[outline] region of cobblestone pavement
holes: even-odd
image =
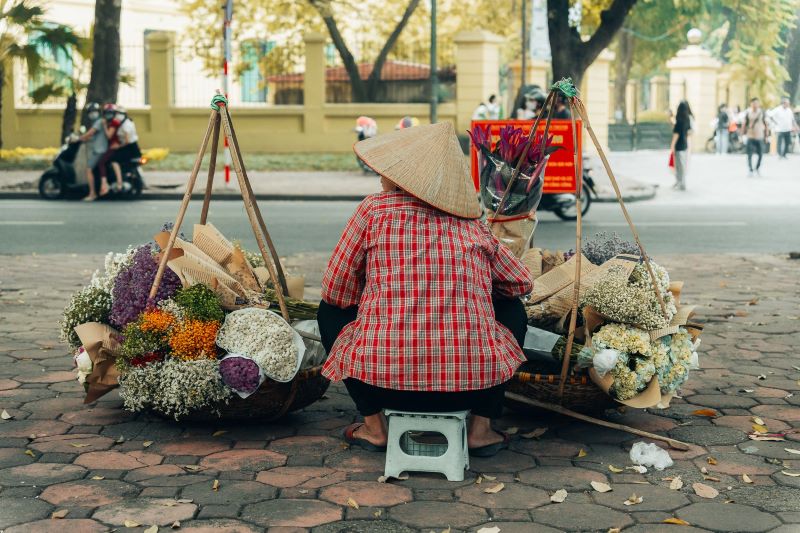
[[[678,526],[662,524],[665,519],[678,518],[692,524],[674,531],[800,531],[800,478],[788,474],[800,473],[800,359],[794,349],[800,336],[800,263],[776,256],[671,256],[658,258],[686,283],[684,300],[700,304],[699,313],[707,324],[701,348],[701,366],[669,410],[611,412],[609,419],[691,442],[689,452],[669,451],[676,464],[663,472],[611,471],[631,465],[627,452],[635,439],[630,435],[540,413],[507,415],[498,426],[520,428],[509,449],[492,459],[476,459],[463,483],[450,483],[437,476],[412,474],[409,480],[380,484],[384,456],[345,447],[337,435],[357,414],[341,386],[332,386],[324,399],[276,424],[203,425],[173,422],[123,411],[115,392],[90,407],[84,406],[67,351],[58,343],[56,322],[68,295],[86,281],[101,257],[63,256],[0,256],[0,408],[14,418],[0,420],[0,529],[9,532],[97,532],[121,529],[132,522],[166,531],[178,520],[183,532],[347,532],[474,531],[495,525],[503,532],[606,531],[613,527],[632,532],[671,531]],[[785,441],[759,442],[747,439],[755,416],[772,432],[785,434]],[[290,258],[290,263],[307,265],[310,281],[318,280],[322,258]],[[716,489],[720,494],[712,499],[697,497],[692,486],[699,481]],[[565,503],[550,503],[550,495],[562,488],[569,491]],[[607,482],[614,491],[603,493],[592,491],[591,481]],[[522,439],[520,433],[547,427],[540,439]],[[684,487],[672,491],[666,477],[681,476]],[[495,495],[483,492],[500,481],[506,487]],[[637,506],[623,503],[634,493],[644,498]],[[715,417],[695,416],[694,410],[714,409]],[[55,511],[67,515],[60,520],[50,518]],[[478,473],[490,476],[476,484]]]

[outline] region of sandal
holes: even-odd
[[[386,446],[379,446],[372,443],[365,439],[354,437],[354,433],[359,427],[363,426],[363,423],[353,423],[346,427],[343,432],[343,440],[350,445],[357,445],[365,450],[375,452],[386,452]]]
[[[509,447],[510,440],[510,436],[503,432],[497,431],[503,437],[502,441],[484,446],[475,448],[469,448],[468,452],[471,457],[483,458],[487,458],[495,456],[499,452]]]
[[[84,203],[85,202],[89,202],[94,201],[98,198],[97,197],[96,195],[87,195],[87,196],[83,198]]]

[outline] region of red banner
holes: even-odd
[[[553,139],[553,145],[563,147],[551,155],[545,171],[544,193],[570,193],[575,192],[576,188],[573,147],[572,122],[568,119],[552,119],[549,132]],[[502,127],[509,125],[521,128],[527,136],[535,121],[509,120],[479,120],[472,121],[472,125],[489,126],[493,144],[499,137],[499,132]],[[471,171],[476,191],[479,187],[478,153],[475,147],[471,145]],[[576,120],[577,133],[576,137],[578,148],[578,164],[582,165],[582,124],[581,120]],[[544,134],[545,123],[543,119],[538,126],[538,133]],[[578,168],[579,176],[583,169]]]

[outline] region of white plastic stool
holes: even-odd
[[[435,472],[444,474],[449,481],[463,481],[465,469],[469,468],[469,458],[467,441],[466,418],[468,411],[437,413],[408,412],[393,410],[385,410],[388,423],[388,438],[384,476],[398,478],[403,471]],[[441,434],[447,439],[446,443],[427,443],[420,441],[418,436],[409,433],[433,432]]]

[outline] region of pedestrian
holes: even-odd
[[[481,102],[476,108],[473,112],[472,116],[472,120],[487,120],[489,115],[489,111],[486,103]]]
[[[525,358],[521,348],[528,324],[520,297],[532,291],[532,281],[525,267],[480,219],[482,212],[452,123],[446,122],[384,134],[355,144],[354,152],[381,176],[382,192],[365,197],[348,223],[324,272],[318,318],[321,340],[329,355],[321,372],[329,379],[343,382],[365,422],[349,425],[344,431],[345,442],[373,451],[385,451],[387,440],[387,424],[382,412],[384,408],[428,412],[471,411],[467,434],[469,454],[487,458],[508,447],[509,436],[492,430],[491,419],[502,415],[505,384]]]
[[[728,153],[729,145],[729,139],[730,135],[729,131],[730,119],[726,103],[722,103],[718,108],[718,112],[716,120],[716,154],[724,154]]]
[[[555,109],[553,115],[553,119],[571,119],[571,114],[569,109],[565,98],[559,95],[556,100]]]
[[[784,97],[780,105],[769,111],[768,116],[774,126],[777,138],[777,150],[780,159],[787,159],[787,154],[792,145],[792,133],[798,131],[798,125],[796,121],[788,98]]]
[[[749,109],[746,111],[744,120],[743,133],[747,138],[746,148],[748,168],[748,177],[752,177],[755,175],[761,176],[760,172],[760,168],[762,161],[765,140],[768,136],[768,130],[765,113],[761,107],[759,98],[755,97],[751,99]],[[753,153],[757,154],[757,159],[755,168],[752,163]]]
[[[87,181],[89,189],[89,193],[84,199],[84,201],[93,201],[97,199],[98,195],[95,181],[96,179],[93,169],[103,157],[108,149],[108,139],[105,133],[105,129],[103,120],[100,115],[100,105],[95,102],[87,104],[87,117],[91,124],[90,128],[84,134],[79,137],[79,141],[84,142],[88,142],[87,153],[88,157],[87,166]],[[104,174],[101,179],[100,192],[101,196],[107,194],[108,190],[108,184]]]
[[[487,109],[488,111],[488,118],[491,120],[499,120],[501,115],[501,107],[499,103],[497,103],[497,98],[495,94],[492,94],[488,99]]]
[[[688,138],[692,131],[693,116],[690,108],[688,102],[684,100],[679,103],[675,116],[675,121],[671,144],[671,151],[674,162],[676,182],[672,188],[686,191],[686,178],[688,170],[688,159],[689,147]]]
[[[119,122],[117,133],[117,137],[119,141],[119,148],[114,151],[111,160],[112,167],[116,175],[120,176],[123,191],[127,191],[131,188],[131,184],[121,180],[121,166],[135,159],[141,158],[142,154],[138,142],[138,136],[133,119],[128,115],[126,109],[118,105],[116,118]]]

